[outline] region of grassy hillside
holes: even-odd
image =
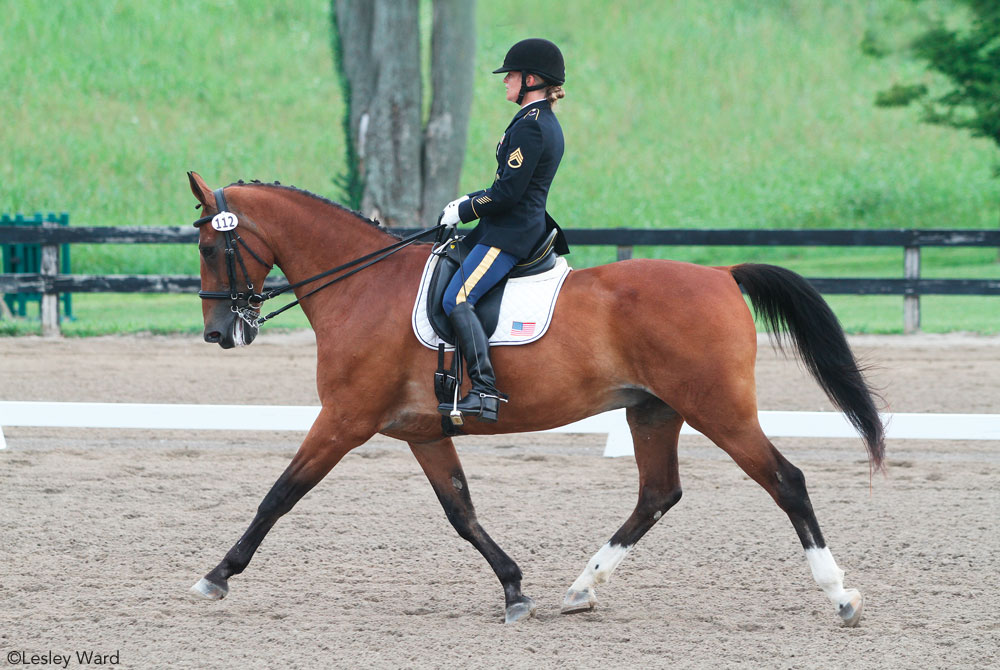
[[[1000,213],[998,183],[990,174],[999,154],[993,143],[919,122],[917,110],[879,110],[872,105],[875,92],[898,80],[934,80],[899,55],[873,60],[858,48],[866,30],[898,42],[913,4],[905,0],[857,3],[811,0],[640,1],[576,0],[569,4],[497,0],[478,4],[477,78],[462,190],[485,187],[493,175],[495,142],[515,108],[504,100],[499,76],[490,75],[511,43],[527,35],[545,35],[561,45],[567,60],[567,97],[558,107],[568,149],[549,202],[552,213],[565,227],[996,227]],[[337,199],[334,178],[344,171],[343,103],[330,48],[330,9],[328,0],[270,0],[265,3],[195,0],[169,2],[0,0],[0,90],[0,212],[69,211],[74,225],[186,225],[195,215],[184,172],[193,168],[216,186],[242,178],[278,179]],[[899,275],[902,255],[894,250],[710,249],[637,249],[637,253],[717,264],[746,260],[778,261],[808,275]],[[74,246],[74,270],[82,272],[196,273],[198,260],[192,248]],[[924,271],[930,276],[998,277],[995,250],[927,253]],[[898,298],[865,316],[837,307],[852,330],[899,329]],[[995,300],[973,299],[973,306],[930,328],[998,329],[982,315],[996,312]],[[571,258],[577,267],[613,260],[612,249],[577,250]],[[116,298],[77,296],[81,310]],[[191,303],[191,317],[198,328],[198,304]],[[945,1],[923,4],[948,9]]]
[[[329,192],[331,175],[339,169],[344,141],[340,124],[341,97],[331,59],[327,2],[291,0],[262,3],[183,1],[174,2],[2,0],[3,21],[0,38],[5,53],[0,77],[3,159],[1,208],[5,211],[69,211],[75,225],[181,225],[196,218],[185,172],[194,168],[218,186],[242,178],[277,179]],[[94,247],[73,248],[79,270],[197,273],[197,256],[188,249]]]

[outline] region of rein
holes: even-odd
[[[242,245],[253,258],[270,271],[274,267],[259,257],[235,231],[239,220],[236,214],[228,210],[223,188],[214,191],[218,214],[203,217],[192,223],[197,229],[210,221],[215,229],[223,233],[226,246],[225,250],[227,271],[229,282],[229,291],[198,291],[201,299],[227,299],[231,301],[231,310],[250,326],[256,327],[298,304],[304,299],[385,259],[421,238],[440,230],[443,226],[439,225],[409,236],[381,249],[295,283],[282,285],[259,293],[255,292],[238,245]],[[262,317],[258,315],[264,302],[287,292],[350,268],[350,271],[334,278],[290,303]],[[237,291],[236,266],[237,262],[242,271],[247,288],[247,293]]]

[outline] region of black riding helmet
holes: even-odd
[[[563,57],[558,47],[550,41],[539,38],[530,38],[521,41],[512,46],[508,52],[501,67],[493,71],[494,74],[515,71],[519,71],[522,75],[521,88],[517,101],[519,105],[527,91],[539,90],[551,85],[562,85],[565,81],[565,69]],[[544,82],[531,87],[526,86],[526,74],[534,74],[542,78]]]

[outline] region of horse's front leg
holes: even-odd
[[[471,499],[468,484],[451,438],[421,444],[409,442],[411,449],[431,484],[450,522],[461,537],[468,541],[486,558],[503,587],[505,595],[505,623],[512,623],[526,617],[533,616],[536,608],[534,601],[521,593],[522,573],[517,565],[490,537],[478,522]]]
[[[217,566],[190,589],[195,595],[215,600],[225,597],[228,592],[228,579],[232,576],[243,572],[266,535],[280,517],[286,513],[310,490],[352,449],[365,442],[373,433],[362,432],[351,435],[333,435],[334,426],[344,427],[344,423],[338,423],[330,411],[323,409],[289,465],[273,485],[260,504],[253,520],[243,535]]]

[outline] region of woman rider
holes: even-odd
[[[562,55],[557,46],[548,40],[534,38],[521,41],[509,49],[502,66],[493,73],[505,73],[506,99],[521,107],[505,131],[496,152],[498,168],[493,186],[452,201],[442,211],[440,223],[450,226],[479,219],[479,223],[466,239],[472,249],[446,289],[442,304],[455,333],[457,343],[467,362],[472,389],[456,406],[462,414],[478,416],[483,421],[496,421],[500,397],[489,355],[488,338],[475,311],[476,302],[508,274],[517,262],[524,258],[555,224],[547,215],[545,209],[547,195],[563,154],[563,134],[552,108],[564,94],[565,69]],[[438,410],[447,415],[453,408],[453,403],[441,403]],[[556,251],[569,253],[561,234]]]

